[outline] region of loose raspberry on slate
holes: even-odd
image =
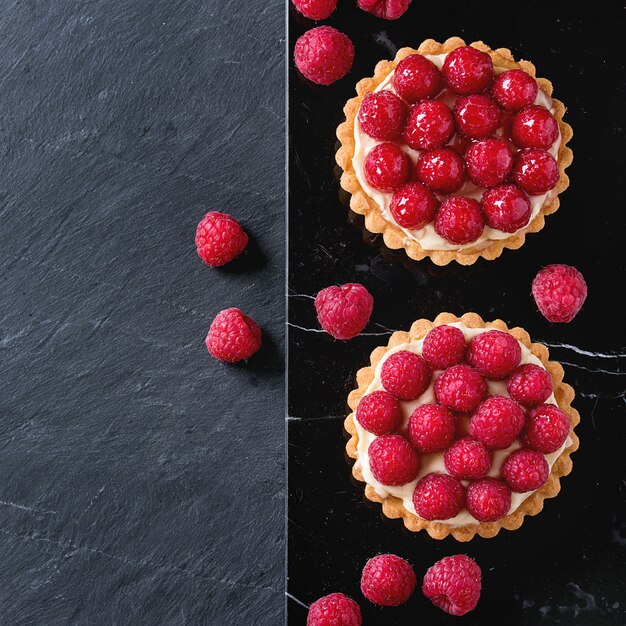
[[[534,78],[522,70],[516,69],[512,69],[504,72],[496,77],[492,87],[492,95],[501,107],[508,111],[517,111],[533,103],[538,93],[538,85]]]
[[[527,195],[513,184],[503,184],[486,190],[483,194],[481,203],[487,226],[509,233],[513,233],[527,225],[531,215],[531,205]]]
[[[336,339],[345,340],[354,338],[361,332],[368,322],[373,308],[373,299],[371,295],[363,285],[356,283],[349,283],[339,286],[333,285],[321,290],[315,298],[315,305],[318,319],[323,329]]]
[[[375,479],[383,485],[392,486],[397,486],[409,483],[417,477],[421,464],[421,460],[417,451],[409,441],[400,435],[393,434],[379,436],[371,443],[368,449],[370,468]]]
[[[456,430],[456,420],[453,414],[443,406],[435,404],[424,404],[417,408],[410,417],[409,424],[409,434],[411,441],[420,453],[429,454],[445,450],[454,441]]]
[[[453,192],[460,188],[464,181],[465,175],[464,166],[464,162],[457,152],[449,148],[444,147],[422,152],[419,157],[416,167],[416,177],[434,191],[448,194]]]
[[[507,515],[511,505],[511,489],[502,481],[492,478],[483,478],[483,479],[473,482],[468,486],[466,493],[466,507],[470,514],[480,522],[490,522],[498,520]]]
[[[367,181],[371,186],[380,191],[387,192],[392,192],[408,181],[411,174],[411,163],[409,158],[405,152],[397,145],[392,143],[380,143],[371,150],[366,158],[364,166],[364,173]]]
[[[451,475],[460,480],[474,480],[482,478],[489,472],[492,462],[492,453],[482,442],[472,437],[464,437],[454,442],[444,453],[444,461],[446,469]]]
[[[465,154],[465,163],[468,176],[476,185],[483,187],[492,187],[501,183],[507,178],[513,166],[513,155],[507,143],[501,139],[487,138],[476,141],[470,145]]]
[[[360,126],[364,133],[377,140],[386,141],[397,139],[403,132],[408,112],[406,105],[399,97],[389,90],[384,90],[377,92],[371,92],[365,95],[361,104],[358,115]]]
[[[323,20],[327,18],[335,11],[337,4],[337,0],[292,0],[295,7],[301,14],[310,19],[317,20]]]
[[[542,404],[531,409],[527,415],[524,436],[524,441],[528,447],[544,454],[548,454],[557,451],[565,442],[569,433],[570,425],[568,416],[560,409],[556,405]]]
[[[422,590],[425,596],[431,600],[433,604],[447,613],[454,616],[462,616],[475,608],[480,598],[482,573],[480,568],[473,559],[465,555],[454,555],[442,559],[429,568],[426,573],[423,582]]]
[[[463,95],[482,92],[490,85],[493,77],[493,64],[489,55],[470,46],[465,46],[456,49],[449,53],[444,62],[442,69],[445,81],[454,92]]]
[[[479,334],[470,340],[467,351],[467,360],[479,373],[488,378],[501,379],[507,377],[520,363],[522,353],[520,344],[511,334],[498,330],[490,330]]]
[[[463,197],[448,197],[440,206],[435,217],[435,232],[448,241],[455,244],[466,244],[476,241],[482,234],[484,227],[484,221],[479,202],[473,198]]]
[[[412,106],[408,116],[404,134],[404,141],[412,148],[418,150],[428,150],[442,146],[447,143],[454,133],[454,120],[451,111],[444,102],[437,100],[424,100]]]
[[[358,0],[358,5],[361,9],[378,17],[389,20],[395,20],[400,18],[408,9],[411,3],[411,0]]]
[[[378,436],[385,434],[389,434],[397,430],[400,425],[402,418],[401,408],[398,400],[389,393],[383,390],[378,390],[362,397],[356,409],[356,419],[360,425],[368,431]]]
[[[500,125],[502,115],[502,111],[494,101],[489,96],[481,94],[470,94],[472,95],[458,97],[454,107],[454,117],[457,130],[468,138],[477,139],[485,137],[492,134]]]
[[[424,184],[417,182],[409,182],[397,189],[394,193],[390,203],[389,209],[396,222],[402,227],[415,230],[420,229],[433,220],[437,208],[439,203],[433,193]]]
[[[351,68],[354,58],[354,47],[349,37],[336,29],[329,26],[321,26],[312,29],[303,34],[296,42],[294,53],[295,62],[298,69],[308,80],[321,85],[330,85],[346,75]]]
[[[464,364],[460,364],[448,368],[435,382],[435,394],[439,403],[456,412],[468,413],[475,410],[487,393],[487,386],[481,375],[474,369]]]
[[[417,582],[414,570],[408,562],[400,557],[392,554],[382,554],[369,559],[363,569],[361,579],[361,590],[364,596],[371,602],[380,606],[398,606],[407,602],[414,592]]]
[[[262,343],[262,331],[256,322],[236,308],[229,308],[218,313],[211,325],[205,341],[208,352],[215,358],[221,361],[232,363],[247,359],[257,352],[260,348]]]
[[[555,323],[568,323],[572,321],[581,309],[587,297],[587,284],[582,274],[575,267],[559,264],[555,264],[544,267],[540,270],[532,282],[532,294],[541,313],[549,321]]]
[[[559,179],[559,172],[558,165],[554,157],[546,151],[540,149],[530,148],[519,151],[515,157],[512,169],[512,177],[514,182],[529,195],[540,195],[549,191],[555,187]]]
[[[197,227],[195,241],[198,255],[208,265],[212,267],[222,266],[231,261],[244,251],[248,243],[248,237],[238,221],[229,215],[214,211],[206,214]]]
[[[407,57],[398,63],[395,70],[393,81],[394,90],[406,101],[410,103],[414,103],[425,98],[431,98],[438,94],[441,90],[443,86],[443,77],[439,69],[429,60],[419,54],[415,54]]]
[[[447,520],[459,514],[464,502],[464,492],[463,487],[459,481],[453,477],[446,474],[431,473],[418,480],[413,496],[413,501],[417,514],[425,520]]]
[[[550,374],[543,368],[534,364],[524,364],[519,367],[511,374],[507,380],[507,391],[513,400],[526,407],[531,407],[545,402],[551,396],[553,389],[552,382]]]
[[[309,608],[307,620],[307,626],[362,626],[362,618],[360,608],[356,602],[342,593],[334,593],[323,597],[313,602]]]
[[[501,449],[508,448],[520,434],[524,427],[525,417],[523,410],[512,399],[502,396],[491,396],[482,402],[471,418],[469,429],[472,436],[478,439],[490,449]]]
[[[501,469],[501,473],[502,477],[510,487],[512,491],[522,493],[539,489],[548,479],[550,469],[544,455],[537,451],[526,449],[513,451],[505,460]]]
[[[409,351],[400,351],[392,354],[384,361],[381,370],[381,381],[385,390],[401,400],[415,400],[424,393],[430,384],[431,376],[431,370],[422,356]]]
[[[557,121],[548,110],[543,107],[535,105],[531,105],[514,114],[511,120],[510,131],[512,141],[518,146],[522,148],[540,148],[547,149],[551,147],[557,139],[559,135],[559,127]]]
[[[441,325],[435,327],[427,333],[424,339],[422,349],[422,357],[435,369],[445,369],[459,363],[463,360],[466,346],[464,334],[459,328],[447,325]]]

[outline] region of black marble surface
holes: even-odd
[[[283,568],[284,454],[283,390],[284,176],[284,4],[264,1],[170,0],[6,0],[0,20],[0,625],[201,624],[280,624],[284,609]],[[223,366],[208,357],[202,340],[215,313],[235,305],[256,318],[265,331],[265,348],[244,367]],[[195,225],[209,208],[238,216],[253,239],[248,256],[221,270],[210,270],[197,258],[194,246]]]
[[[511,6],[490,2],[415,3],[399,22],[384,22],[361,12],[350,2],[343,2],[328,22],[349,34],[356,46],[356,61],[350,74],[332,87],[312,87],[290,67],[289,252],[289,389],[288,608],[290,625],[305,624],[306,604],[333,590],[348,593],[362,605],[365,625],[446,624],[557,624],[618,626],[626,623],[626,488],[624,465],[626,426],[624,400],[626,344],[621,305],[625,262],[622,242],[624,198],[624,60],[617,52],[624,32],[624,11],[620,8],[599,10],[564,2],[528,2]],[[562,197],[562,207],[519,251],[505,251],[501,259],[466,268],[407,262],[401,253],[388,253],[375,238],[366,236],[338,197],[339,185],[334,173],[335,127],[341,122],[343,103],[354,94],[356,80],[372,74],[376,61],[393,57],[398,47],[418,44],[428,36],[441,41],[453,35],[482,40],[494,47],[509,47],[517,57],[530,59],[554,83],[556,96],[568,105],[567,119],[574,128],[571,186]],[[385,343],[392,329],[407,329],[415,318],[436,316],[442,310],[454,312],[476,311],[486,319],[501,318],[510,324],[523,326],[564,364],[566,379],[577,391],[575,405],[581,413],[580,449],[574,456],[574,472],[562,481],[562,492],[536,518],[528,518],[519,530],[464,544],[406,532],[400,521],[383,518],[379,506],[363,499],[363,486],[351,480],[342,423],[356,370],[367,362],[372,348]],[[444,615],[417,592],[408,604],[398,609],[378,609],[362,598],[358,587],[361,568],[369,557],[388,550],[409,558],[421,578],[427,567],[444,555],[465,552],[476,558],[484,573],[484,591],[477,611],[460,620]],[[362,335],[348,343],[336,342],[319,330],[311,297],[327,284],[361,281],[376,298],[372,320]],[[590,296],[581,314],[569,325],[549,325],[536,310],[530,296],[530,281],[541,266],[555,262],[575,264],[587,278]],[[290,47],[311,24],[290,13]]]

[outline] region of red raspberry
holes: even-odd
[[[424,100],[411,107],[408,117],[404,134],[404,140],[413,149],[427,150],[442,146],[447,143],[454,133],[454,121],[451,111],[444,102],[436,100]]]
[[[340,593],[334,593],[323,597],[312,603],[309,609],[307,620],[307,626],[362,626],[362,618],[360,609],[357,603],[350,598]]]
[[[447,194],[455,191],[460,188],[464,181],[464,162],[457,152],[449,148],[437,148],[430,151],[426,151],[421,153],[416,166],[416,174],[418,179],[430,187],[432,190]]]
[[[345,340],[354,338],[361,332],[368,322],[373,308],[373,299],[371,295],[363,285],[356,283],[349,283],[339,286],[331,286],[321,290],[315,298],[315,305],[318,319],[323,329],[336,339]]]
[[[409,436],[414,446],[423,454],[429,454],[445,450],[454,441],[456,430],[456,420],[450,411],[441,405],[431,404],[424,404],[417,408],[410,417],[409,424]]]
[[[389,393],[383,390],[379,390],[362,397],[357,407],[356,414],[356,418],[360,425],[368,431],[378,436],[394,432],[400,425],[402,418],[401,408],[398,400]]]
[[[575,267],[559,264],[555,264],[544,267],[540,270],[532,282],[532,294],[541,313],[549,321],[555,323],[566,323],[571,322],[581,309],[587,297],[587,284],[582,274]]]
[[[557,121],[548,110],[543,107],[535,105],[530,105],[512,116],[510,131],[512,141],[521,148],[541,148],[546,149],[550,148],[559,136],[559,129]]]
[[[392,354],[384,361],[381,370],[381,381],[385,389],[397,398],[404,400],[415,400],[424,393],[430,384],[431,376],[431,371],[425,360],[420,355],[407,351],[400,351]]]
[[[512,184],[503,184],[484,191],[482,198],[482,207],[486,223],[492,228],[509,233],[513,233],[527,225],[531,215],[531,204],[525,193]]]
[[[418,516],[427,520],[445,520],[457,516],[463,506],[464,498],[464,491],[460,482],[451,476],[444,474],[431,473],[418,480],[413,496],[413,502]]]
[[[489,448],[501,449],[508,448],[520,434],[524,426],[525,417],[522,409],[511,399],[503,396],[491,396],[482,402],[470,420],[470,434],[480,440]]]
[[[408,601],[415,589],[417,581],[413,568],[407,561],[398,556],[391,554],[382,554],[368,560],[362,571],[361,582],[361,590],[364,596],[371,602],[380,606],[399,606]]]
[[[515,451],[508,456],[502,465],[501,472],[502,477],[510,487],[512,491],[522,493],[538,489],[547,481],[550,470],[549,466],[543,454],[534,450],[523,449]]]
[[[454,108],[454,116],[457,130],[467,137],[475,139],[485,137],[493,133],[500,125],[502,115],[502,111],[498,106],[489,96],[480,94],[471,94],[473,95],[464,96],[457,98]]]
[[[408,112],[405,104],[399,97],[389,90],[385,90],[377,92],[371,92],[365,95],[360,107],[358,117],[363,132],[377,140],[385,141],[397,139],[403,132]]]
[[[208,265],[212,267],[222,266],[237,257],[246,248],[248,241],[248,236],[238,222],[232,217],[226,214],[213,211],[206,214],[197,227],[195,241],[198,255]]]
[[[432,601],[434,605],[451,615],[456,616],[464,615],[476,607],[481,593],[481,570],[474,560],[465,555],[454,555],[442,559],[429,568],[424,577],[422,589],[424,595]]]
[[[435,369],[445,369],[462,361],[465,353],[465,337],[462,331],[457,327],[446,325],[441,325],[433,328],[425,337],[423,342],[422,353],[423,358]]]
[[[539,149],[532,148],[519,151],[515,158],[512,170],[512,178],[516,184],[530,195],[540,195],[554,188],[560,177],[557,161],[547,151]]]
[[[483,215],[478,201],[472,198],[462,197],[448,197],[440,206],[435,218],[435,232],[448,241],[455,244],[468,244],[478,239],[483,232],[484,224]]]
[[[538,86],[534,78],[522,70],[516,69],[512,69],[504,72],[495,78],[492,88],[492,95],[501,107],[508,111],[517,111],[533,103],[538,93]]]
[[[209,353],[218,360],[232,363],[249,358],[260,349],[262,342],[262,331],[256,322],[236,308],[230,308],[220,312],[212,322],[205,341]]]
[[[439,403],[454,411],[466,413],[475,410],[487,393],[487,386],[481,375],[477,371],[466,365],[460,364],[447,369],[435,382],[435,393]]]
[[[464,46],[456,49],[449,53],[444,62],[442,69],[445,81],[454,92],[463,95],[482,92],[490,85],[493,77],[493,64],[489,55],[470,46]]]
[[[469,513],[480,522],[490,522],[500,519],[508,514],[511,504],[511,491],[507,485],[499,480],[492,478],[484,478],[470,484],[467,489],[466,496],[466,507]]]
[[[468,363],[477,369],[479,373],[486,377],[498,379],[505,378],[519,365],[522,353],[519,342],[509,333],[497,330],[490,330],[479,334],[470,340],[467,352]]]
[[[566,440],[568,436],[570,427],[568,416],[561,410],[557,406],[548,404],[542,404],[530,410],[527,416],[524,436],[524,440],[527,446],[535,450],[544,454],[548,454],[554,452],[560,448]]]
[[[470,179],[478,186],[487,187],[492,187],[503,182],[509,174],[513,165],[513,155],[507,143],[501,139],[487,138],[472,143],[465,154],[466,170]]]
[[[517,368],[509,377],[507,381],[507,390],[512,399],[526,407],[531,407],[544,402],[549,398],[553,390],[551,376],[544,368],[534,364],[524,364]]]
[[[393,84],[395,90],[404,100],[410,103],[414,103],[425,98],[431,98],[441,91],[443,84],[443,78],[438,68],[429,60],[420,54],[415,54],[407,57],[398,63],[394,73]]]
[[[310,19],[315,20],[323,20],[327,18],[335,11],[337,4],[337,0],[292,0],[295,7],[301,14]]]
[[[411,482],[417,477],[421,464],[421,460],[419,454],[409,441],[400,435],[393,434],[379,436],[370,445],[368,451],[370,468],[375,479],[383,485],[392,486],[404,485]]]
[[[365,161],[364,168],[365,177],[368,183],[377,190],[385,192],[392,192],[403,184],[409,180],[411,172],[411,163],[408,157],[397,144],[389,143],[380,143],[370,151]]]
[[[354,58],[354,47],[349,37],[336,29],[329,26],[320,26],[307,31],[296,42],[294,53],[295,62],[298,69],[308,80],[321,85],[330,85],[346,75],[351,68]]]
[[[389,20],[395,20],[399,18],[408,10],[411,0],[358,0],[358,5],[361,9],[378,17]]]
[[[424,184],[417,182],[409,182],[396,190],[392,198],[389,209],[396,222],[402,227],[415,230],[423,228],[427,224],[432,221],[439,203],[431,191]]]
[[[478,440],[471,437],[464,437],[454,442],[452,446],[445,451],[444,456],[444,461],[446,469],[451,475],[460,480],[469,479],[479,479],[485,476],[490,470],[492,461],[492,454],[483,443]]]

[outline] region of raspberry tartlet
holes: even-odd
[[[558,195],[570,185],[565,170],[572,161],[572,152],[566,145],[573,135],[571,127],[563,120],[565,105],[552,97],[552,82],[537,77],[533,63],[515,60],[508,49],[493,50],[480,41],[468,45],[456,36],[441,44],[429,38],[416,49],[401,48],[393,61],[378,62],[374,76],[357,82],[357,97],[348,101],[344,109],[346,120],[338,127],[337,135],[341,145],[335,158],[342,169],[341,186],[351,194],[351,210],[364,216],[366,229],[382,236],[390,249],[404,249],[409,257],[418,261],[428,256],[437,266],[455,261],[463,265],[473,264],[480,256],[490,261],[500,256],[505,248],[516,249],[523,245],[526,234],[543,229],[545,216],[559,209]]]
[[[352,411],[344,425],[351,437],[346,446],[348,455],[355,460],[352,474],[365,484],[365,496],[372,501],[382,503],[383,513],[390,518],[401,518],[410,531],[426,530],[431,537],[441,539],[449,535],[460,541],[468,541],[478,534],[486,539],[494,536],[502,529],[519,529],[525,516],[541,512],[544,499],[554,497],[560,490],[560,478],[569,474],[572,468],[570,456],[580,445],[574,429],[581,419],[571,404],[575,391],[563,381],[563,367],[550,359],[546,346],[531,342],[529,335],[520,327],[510,329],[500,320],[485,323],[477,314],[468,313],[459,318],[449,313],[441,313],[433,322],[423,319],[414,322],[409,332],[394,332],[387,346],[378,347],[371,353],[371,365],[357,372],[358,387],[349,394],[348,403]],[[459,349],[461,336],[465,350]]]

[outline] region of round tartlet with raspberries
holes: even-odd
[[[416,321],[408,332],[394,332],[387,346],[378,347],[371,353],[371,365],[357,371],[358,388],[349,393],[348,403],[352,411],[344,425],[351,437],[345,449],[354,462],[353,475],[366,484],[365,497],[381,504],[387,518],[401,518],[410,531],[426,530],[431,537],[441,539],[449,535],[460,541],[468,541],[477,534],[486,538],[494,537],[501,528],[518,529],[525,516],[540,513],[545,498],[553,497],[560,491],[560,478],[570,473],[572,466],[570,456],[580,445],[574,429],[581,419],[571,404],[575,391],[563,381],[563,367],[550,359],[545,345],[531,342],[528,333],[519,327],[509,329],[503,321],[484,322],[478,314],[468,313],[459,318],[449,313],[441,313],[433,322],[423,319]]]
[[[566,145],[573,135],[571,127],[563,120],[565,105],[552,97],[553,87],[549,80],[537,77],[533,63],[515,60],[508,49],[493,50],[480,41],[468,45],[456,36],[441,44],[429,38],[416,49],[401,48],[393,61],[378,62],[374,76],[357,82],[357,95],[344,106],[346,118],[336,133],[341,144],[335,159],[342,169],[341,186],[351,194],[350,207],[365,218],[365,227],[374,234],[382,234],[385,244],[392,249],[403,248],[411,259],[429,258],[439,266],[455,261],[463,265],[473,264],[480,256],[490,261],[500,256],[505,248],[516,249],[523,245],[526,234],[543,229],[545,216],[559,209],[558,195],[570,185],[565,170],[572,161],[572,152]]]

